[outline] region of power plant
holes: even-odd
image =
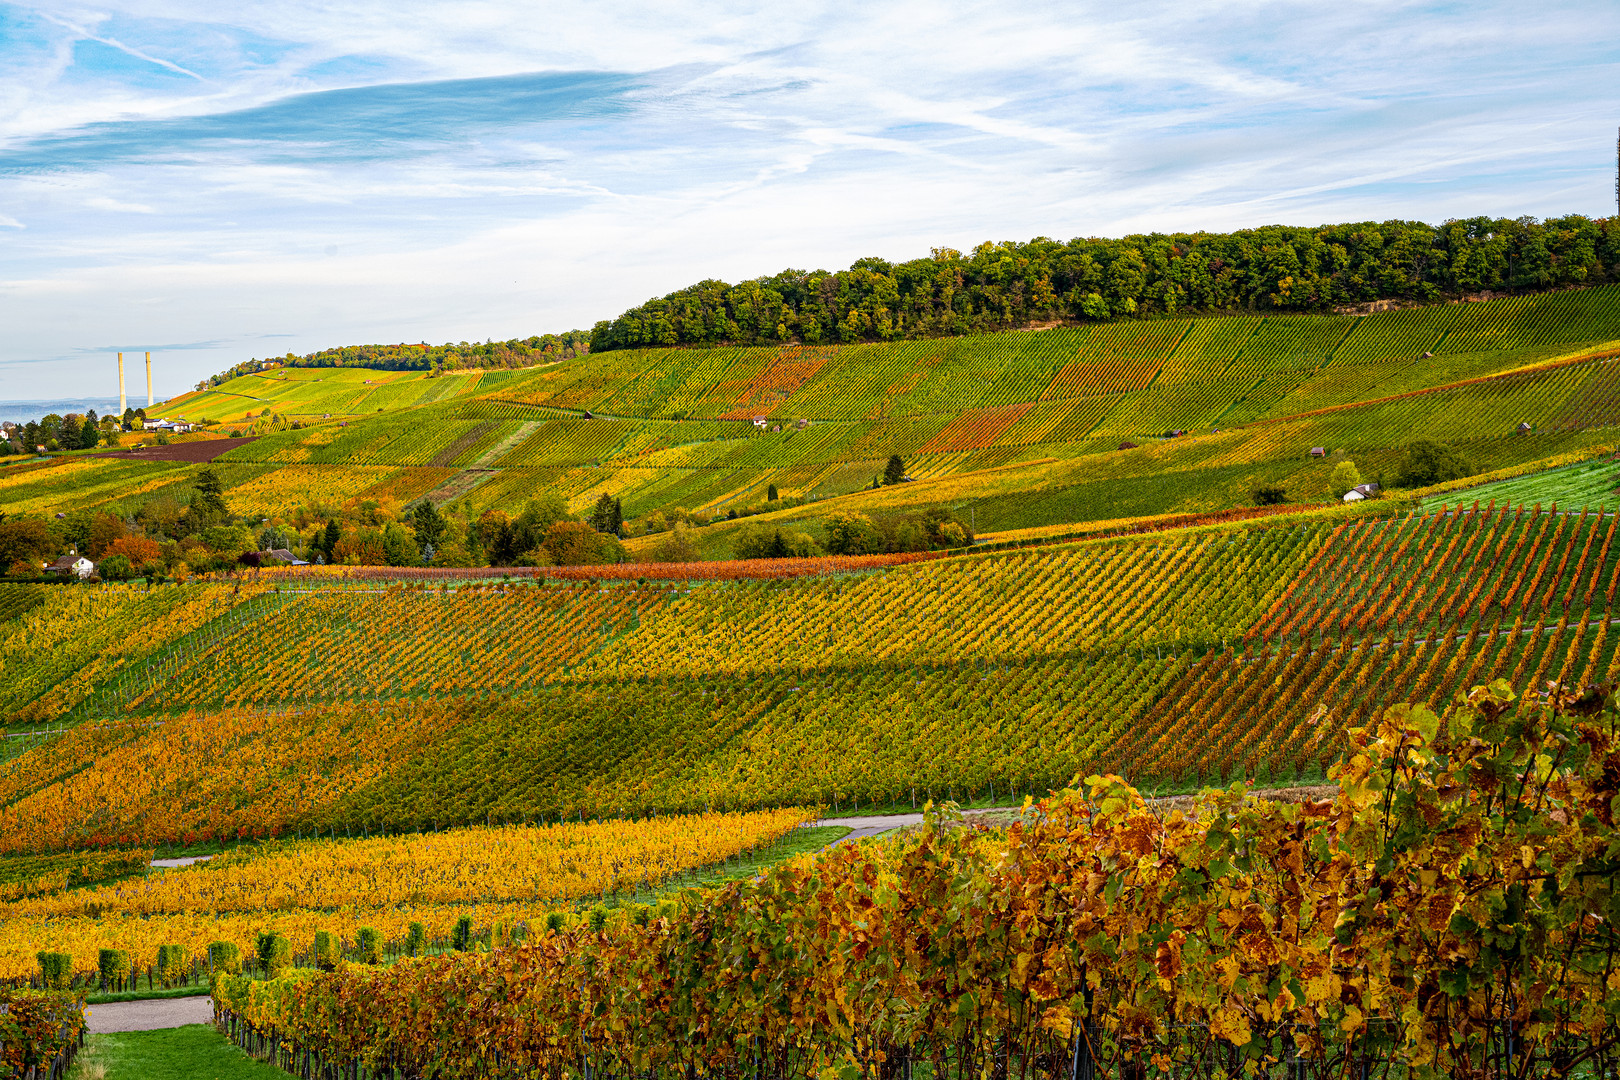
[[[119,416],[121,417],[127,409],[125,368],[123,353],[118,351]],[[145,351],[145,358],[147,399],[146,406],[149,410],[154,404],[152,377],[151,355],[150,351]]]

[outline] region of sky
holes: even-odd
[[[494,340],[582,327],[706,277],[737,281],[791,267],[837,269],[870,254],[898,260],[990,241],[1367,220],[1612,213],[1620,97],[1620,4],[1597,2],[1306,2],[840,3],[500,3],[127,0],[108,4],[0,4],[0,400],[116,395],[115,351],[152,352],[160,398],[241,360],[368,342]]]

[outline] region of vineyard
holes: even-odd
[[[1003,833],[952,827],[948,815],[931,815],[920,833],[795,861],[719,890],[684,893],[677,903],[554,921],[517,947],[289,974],[270,980],[224,977],[213,988],[220,1027],[241,1046],[300,1076],[365,1067],[374,1074],[823,1077],[923,1073],[942,1080],[989,1076],[1556,1077],[1609,1074],[1620,1056],[1612,973],[1618,946],[1598,912],[1611,905],[1615,709],[1599,693],[1517,705],[1500,683],[1443,715],[1403,706],[1348,734],[1334,798],[1300,805],[1247,799],[1240,790],[1210,793],[1188,813],[1157,814],[1117,778],[1101,777],[1044,801]]]
[[[585,815],[824,805],[836,808],[1039,794],[1087,771],[1110,770],[1149,787],[1319,777],[1330,761],[1316,740],[1318,707],[1338,726],[1360,722],[1394,700],[1442,705],[1461,689],[1499,677],[1520,685],[1577,685],[1620,677],[1614,589],[1620,550],[1615,514],[1477,503],[1390,516],[1373,503],[1331,514],[1294,513],[1007,551],[793,576],[744,577],[748,564],[723,564],[739,576],[684,579],[580,572],[576,581],[538,571],[508,580],[434,572],[323,568],[274,572],[229,597],[206,585],[127,591],[129,597],[200,620],[167,619],[152,637],[122,633],[118,645],[145,659],[119,666],[116,652],[28,705],[28,715],[85,721],[0,767],[0,852],[67,850],[329,829],[402,830]],[[38,605],[19,615],[38,637],[69,640],[82,611]]]
[[[306,839],[238,848],[207,862],[90,887],[72,888],[0,902],[0,980],[26,976],[37,970],[36,954],[42,950],[68,954],[73,974],[87,978],[97,971],[100,949],[118,949],[139,970],[157,966],[160,946],[177,947],[189,960],[206,960],[210,943],[224,941],[251,957],[257,935],[266,928],[298,943],[300,953],[312,950],[317,930],[330,933],[345,951],[353,951],[361,926],[379,933],[379,948],[395,954],[403,951],[412,923],[421,923],[424,942],[448,943],[459,918],[470,915],[483,930],[498,922],[508,931],[543,922],[548,912],[568,910],[580,901],[630,903],[708,868],[772,846],[807,819],[803,810],[780,811],[465,829],[361,839]]]
[[[458,500],[469,513],[511,509],[544,490],[560,491],[577,513],[607,491],[634,517],[679,507],[707,519],[760,501],[770,484],[787,496],[876,500],[864,493],[891,453],[904,457],[910,475],[933,487],[912,497],[954,512],[970,508],[986,532],[1162,513],[1197,513],[1245,505],[1258,484],[1278,484],[1297,502],[1326,499],[1328,470],[1305,455],[1315,445],[1354,455],[1365,473],[1390,467],[1400,447],[1419,435],[1452,443],[1480,470],[1528,463],[1613,440],[1620,413],[1620,364],[1611,362],[1620,331],[1620,285],[1351,317],[1292,315],[1171,318],[888,344],[617,350],[519,370],[431,377],[419,372],[296,367],[244,375],[172,404],[176,416],[241,424],[265,411],[301,424],[231,449],[218,463],[237,513],[286,518],[303,507]],[[6,478],[0,497],[23,512],[58,513],[94,506],[126,514],[156,500],[188,498],[188,466],[119,460],[115,454]],[[790,520],[814,532],[820,520],[808,506]],[[704,558],[725,557],[728,544],[717,539],[702,545]],[[1036,500],[1003,500],[1002,487]]]

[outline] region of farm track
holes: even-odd
[[[832,847],[923,824],[924,816],[921,812],[898,814],[826,818],[809,824],[815,827],[846,827],[853,831],[827,847]],[[1339,792],[1336,784],[1321,784],[1253,789],[1250,794],[1259,799],[1275,802],[1302,802],[1333,798]],[[1021,810],[1011,807],[968,808],[962,811],[968,823],[980,822],[994,826],[1010,825],[1021,816]],[[1166,796],[1148,797],[1144,800],[1151,810],[1162,815],[1173,811],[1190,809],[1202,793],[1188,793]]]
[[[200,994],[195,996],[105,1003],[88,1006],[88,1033],[93,1035],[120,1032],[157,1030],[213,1022],[213,1007],[210,995]]]

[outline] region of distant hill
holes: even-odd
[[[65,415],[70,412],[83,414],[87,409],[95,409],[99,415],[118,411],[118,398],[104,398],[17,400],[0,400],[0,419],[25,424],[51,414]],[[144,407],[144,401],[137,402],[131,397],[129,404],[135,407]]]
[[[935,247],[928,257],[896,263],[875,256],[858,260],[846,271],[790,269],[733,285],[713,278],[648,301],[592,328],[497,342],[347,346],[244,362],[198,385],[201,390],[271,366],[368,368],[379,370],[513,369],[617,349],[697,345],[843,344],[936,338],[1036,327],[1207,313],[1320,313],[1384,304],[1423,305],[1466,296],[1535,292],[1620,281],[1620,220],[1572,216],[1544,220],[1473,218],[1434,225],[1402,221],[1348,223],[1313,227],[1273,226],[1227,233],[1138,234],[1116,239],[1086,238],[981,244],[970,253]]]
[[[1291,503],[1331,499],[1330,475],[1338,461],[1351,459],[1367,480],[1392,477],[1403,447],[1418,438],[1439,439],[1482,474],[1576,459],[1620,441],[1620,285],[1366,314],[1166,318],[887,344],[611,350],[526,370],[445,373],[283,368],[245,376],[166,404],[166,413],[263,436],[214,462],[236,512],[275,518],[308,507],[428,499],[462,513],[515,512],[540,492],[557,491],[579,514],[606,493],[619,500],[633,533],[678,509],[702,521],[767,511],[772,486],[791,506],[760,518],[820,536],[832,511],[850,510],[885,519],[943,509],[984,534],[1167,514],[1206,513],[1251,505],[1258,487],[1281,487]],[[84,470],[81,487],[42,477],[6,493],[17,509],[57,512],[95,504],[127,512],[190,483],[183,474],[161,482],[136,464],[109,461]],[[695,530],[701,556],[727,558],[742,520]],[[894,453],[917,482],[867,490]],[[659,539],[630,535],[632,554],[649,552]]]

